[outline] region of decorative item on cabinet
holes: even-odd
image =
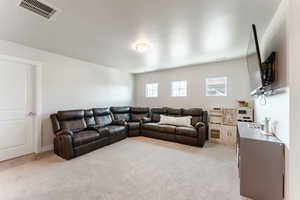
[[[237,113],[236,109],[228,108],[224,108],[223,111],[224,112],[223,119],[223,124],[225,125],[236,126],[237,122]]]
[[[247,122],[253,122],[253,109],[249,107],[239,107],[237,110],[237,119],[238,121]]]
[[[223,109],[219,107],[213,107],[209,112],[209,122],[215,124],[222,124],[223,122],[223,118],[224,114],[223,113]]]
[[[252,122],[254,121],[254,115],[253,108],[252,108],[250,103],[245,101],[238,101],[237,116],[237,121]]]

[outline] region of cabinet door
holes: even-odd
[[[231,146],[235,146],[236,144],[236,140],[237,128],[234,126],[222,126],[222,139],[223,143]]]
[[[223,139],[222,140],[221,126],[219,125],[214,124],[210,124],[209,127],[209,140],[212,142],[221,143]]]
[[[248,197],[253,199],[262,200],[282,200],[284,192],[283,190],[284,186],[284,145],[280,143],[275,143],[268,141],[256,140],[245,138],[241,138],[240,143],[240,192],[242,196]]]

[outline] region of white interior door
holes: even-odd
[[[33,85],[32,83],[33,67],[29,65],[10,61],[0,60],[0,161],[31,153],[33,152],[33,119],[34,117],[32,111],[33,106],[32,89]]]

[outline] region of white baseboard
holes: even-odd
[[[45,146],[42,147],[41,152],[43,152],[52,151],[53,149],[53,144]]]

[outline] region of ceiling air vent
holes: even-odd
[[[48,19],[52,18],[51,17],[56,11],[55,9],[39,1],[35,0],[22,0],[19,5],[20,6],[33,12]]]

